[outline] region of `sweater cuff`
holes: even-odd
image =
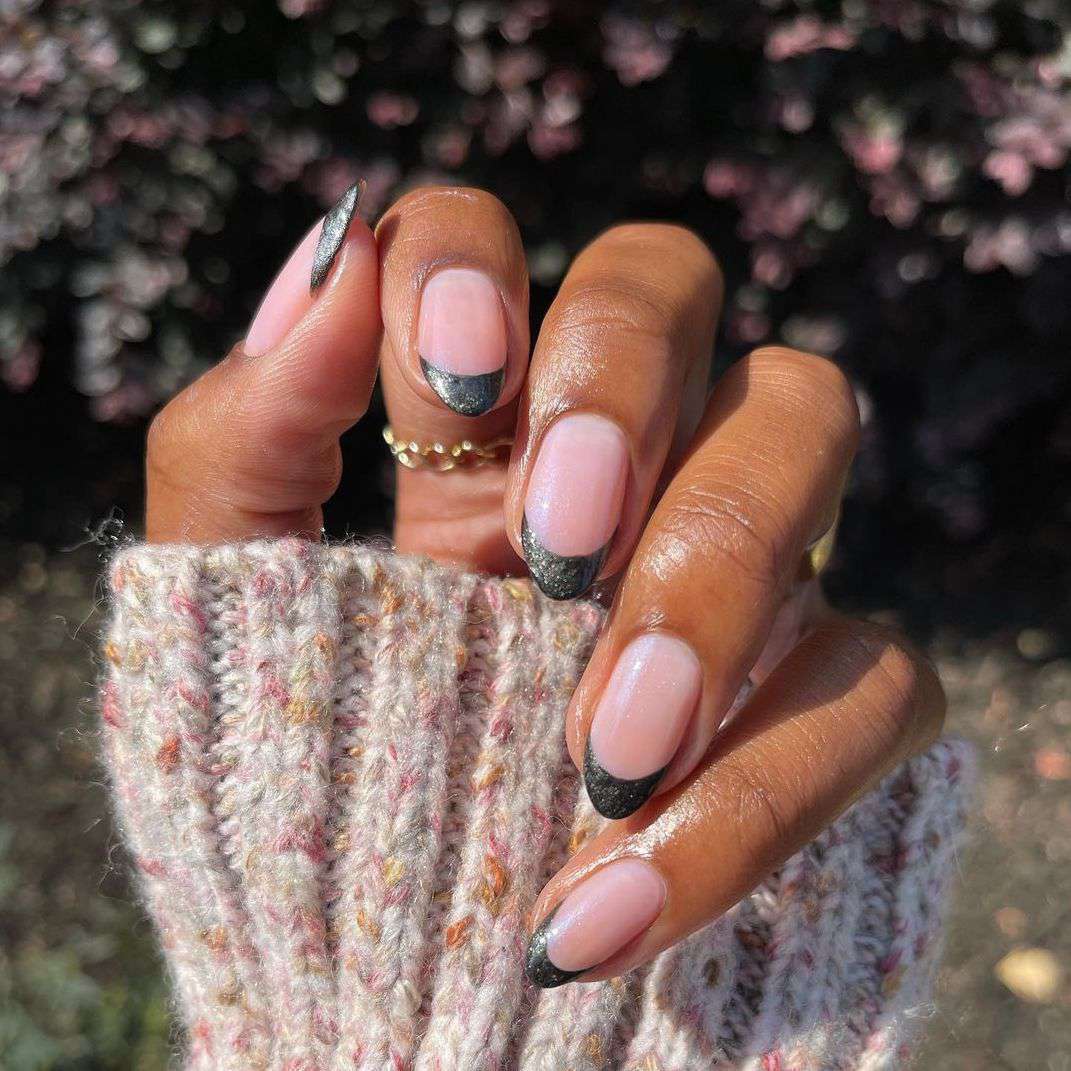
[[[718,1067],[891,1068],[899,1066],[917,1018],[904,1013],[926,999],[935,961],[947,882],[962,823],[971,757],[965,744],[946,740],[905,765],[723,918],[626,979],[534,992],[522,974],[527,911],[564,856],[603,824],[583,796],[563,743],[562,718],[602,619],[592,603],[550,603],[524,581],[487,579],[366,547],[284,540],[221,547],[131,547],[116,555],[111,568],[112,613],[102,697],[104,749],[121,826],[173,977],[191,1069],[419,1068],[542,1071]]]

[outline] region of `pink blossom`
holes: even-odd
[[[41,346],[35,342],[25,342],[15,353],[0,363],[0,378],[10,390],[21,393],[29,389],[36,381],[41,362]]]
[[[765,51],[767,58],[777,62],[825,48],[843,51],[852,48],[855,42],[854,32],[841,25],[823,23],[812,15],[802,15],[792,21],[775,26],[767,36]]]
[[[984,172],[1000,183],[1005,192],[1010,196],[1019,196],[1028,189],[1032,181],[1034,169],[1026,158],[1018,153],[1007,151],[994,151],[987,156],[983,165]]]
[[[533,153],[540,159],[549,159],[577,149],[581,141],[581,131],[575,123],[565,126],[551,124],[540,118],[532,126],[528,134],[528,143]]]
[[[918,216],[921,204],[917,191],[905,176],[894,172],[888,174],[874,176],[870,184],[871,195],[870,206],[872,212],[885,218],[896,227],[905,228],[912,224]]]
[[[388,129],[401,126],[407,126],[414,122],[419,112],[419,103],[413,98],[407,95],[384,92],[379,92],[369,98],[366,107],[368,118],[377,126]]]
[[[631,86],[656,79],[666,71],[673,57],[673,50],[667,29],[654,27],[637,19],[630,19],[617,16],[608,16],[603,23],[603,32],[606,39],[604,58],[607,65],[616,71],[622,85]]]
[[[898,135],[891,129],[868,130],[853,124],[847,124],[841,128],[841,143],[852,158],[858,168],[868,174],[885,174],[892,170],[901,159],[903,145]]]

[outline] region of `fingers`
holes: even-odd
[[[714,333],[721,302],[721,276],[709,249],[690,231],[657,223],[614,227],[584,250],[574,263],[543,324],[535,350],[521,410],[506,501],[510,535],[543,592],[556,599],[576,598],[599,576],[619,571],[633,548],[680,425],[690,434],[705,391]]]
[[[157,542],[217,542],[298,533],[317,539],[322,525],[321,505],[335,490],[340,474],[339,435],[364,414],[375,380],[380,334],[377,252],[370,230],[357,216],[358,189],[348,190],[325,219],[307,233],[270,287],[243,343],[164,408],[150,427],[147,452],[147,536]]]
[[[452,444],[466,440],[483,444],[513,433],[517,403],[528,365],[528,277],[523,247],[513,217],[496,198],[480,190],[445,187],[418,189],[395,204],[376,228],[382,261],[383,381],[389,422],[400,439]],[[470,472],[437,473],[399,468],[395,536],[399,550],[426,554],[481,569],[512,572],[518,563],[505,537],[501,505],[505,460],[501,464]]]
[[[944,717],[944,697],[930,665],[887,628],[836,618],[816,629],[777,667],[751,700],[744,717],[736,719],[717,739],[697,772],[636,817],[609,825],[574,857],[541,894],[533,915],[537,923],[529,950],[528,973],[536,984],[550,987],[579,976],[591,981],[614,976],[648,960],[717,917],[825,827],[896,764],[936,739]]]
[[[693,446],[654,511],[626,573],[609,622],[570,706],[567,725],[571,754],[583,769],[591,801],[607,817],[622,818],[687,775],[701,758],[755,664],[770,661],[762,655],[806,547],[831,524],[856,443],[859,424],[850,385],[830,362],[787,350],[760,350],[731,368],[714,391]]]

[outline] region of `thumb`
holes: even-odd
[[[146,534],[151,541],[204,543],[296,534],[318,539],[322,525],[322,504],[335,492],[341,473],[340,435],[364,416],[375,381],[380,334],[377,252],[371,231],[357,215],[359,188],[351,186],[327,215],[304,236],[270,287],[244,340],[222,361],[176,397],[157,415],[148,433]]]

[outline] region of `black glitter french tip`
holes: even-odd
[[[585,752],[584,767],[584,780],[587,793],[592,804],[601,815],[609,819],[620,820],[634,813],[653,795],[667,768],[663,767],[647,777],[632,779],[621,779],[609,774],[595,759],[589,739]]]
[[[585,972],[581,971],[564,971],[555,966],[550,959],[547,951],[548,929],[557,909],[556,907],[534,931],[528,945],[525,962],[525,971],[528,978],[533,984],[543,989],[557,988]]]
[[[542,592],[554,600],[567,600],[577,598],[585,592],[596,579],[606,558],[609,544],[589,555],[571,557],[554,554],[541,545],[529,528],[527,519],[523,517],[521,532],[522,549],[531,575]]]
[[[326,280],[338,252],[344,240],[351,222],[358,209],[365,186],[364,180],[360,180],[346,190],[325,216],[321,231],[314,254],[310,284],[310,293],[314,293]]]
[[[461,375],[448,372],[434,366],[421,357],[420,362],[425,379],[442,401],[453,411],[463,416],[474,417],[486,413],[493,407],[501,392],[505,377],[505,369],[474,375]]]

